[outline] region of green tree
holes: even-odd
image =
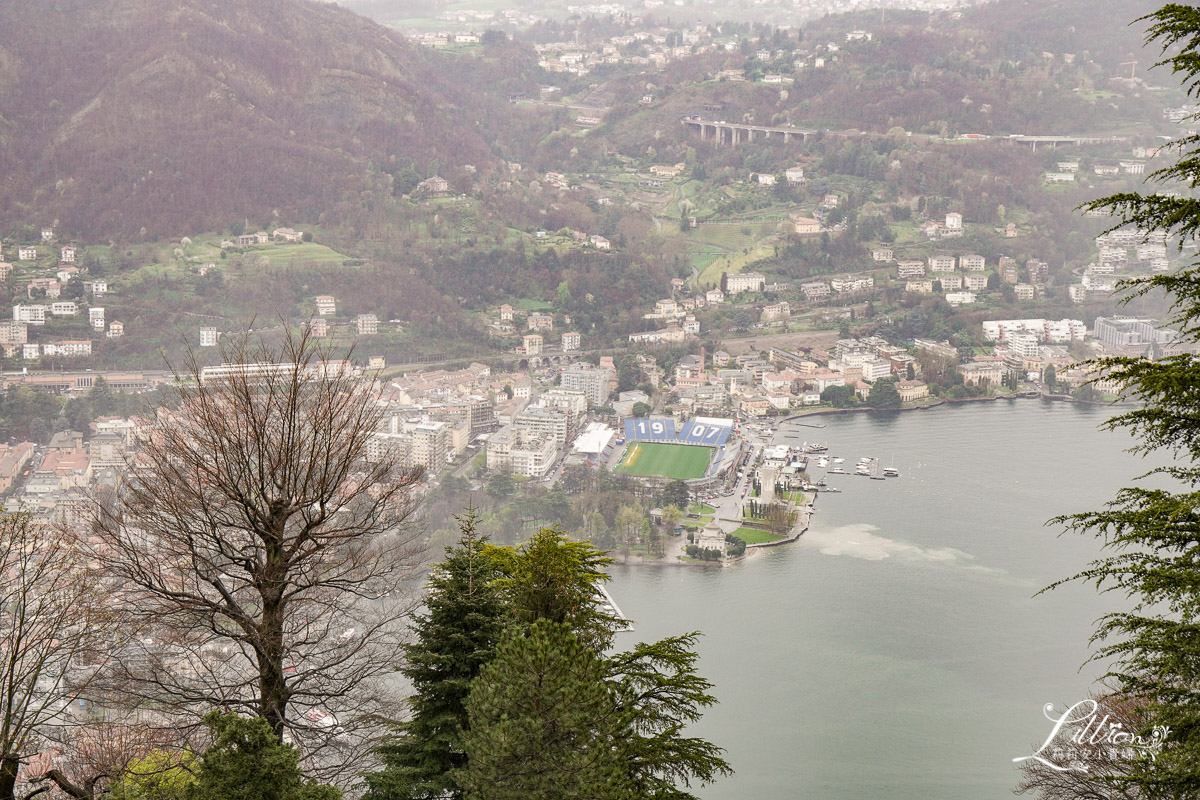
[[[470,508],[459,520],[461,534],[457,545],[446,550],[445,560],[433,569],[429,582],[425,610],[413,618],[414,641],[404,647],[404,665],[400,671],[412,682],[411,719],[397,726],[396,736],[378,750],[384,769],[363,776],[368,786],[367,800],[408,800],[412,798],[459,798],[463,794],[453,775],[468,765],[462,739],[468,720],[465,704],[472,682],[491,659],[505,627],[508,614],[495,582],[499,575],[494,554],[485,537],[476,533],[476,511]]]
[[[212,745],[204,752],[195,774],[195,781],[188,793],[189,800],[311,800],[341,800],[341,792],[329,785],[306,781],[299,767],[299,753],[295,748],[280,741],[266,718],[245,718],[213,711],[203,718],[213,737]]]
[[[612,697],[606,678],[606,665],[600,654],[580,641],[569,625],[542,618],[523,630],[513,629],[498,646],[495,659],[484,667],[466,702],[470,725],[464,737],[468,765],[457,774],[468,798],[483,800],[575,800],[579,798],[622,800],[633,796],[627,762],[630,743],[623,738],[627,714]]]
[[[897,409],[901,407],[901,401],[899,393],[894,380],[876,380],[867,397],[867,404],[876,409]]]
[[[489,476],[486,487],[486,493],[495,500],[500,500],[509,496],[514,492],[514,484],[511,474],[504,472],[495,472]]]
[[[830,403],[835,408],[845,408],[850,407],[856,404],[856,395],[854,387],[843,385],[833,385],[825,388],[821,393],[821,401]]]
[[[568,625],[583,642],[604,649],[610,642],[618,621],[601,610],[598,588],[608,577],[605,570],[613,560],[587,542],[572,541],[560,529],[544,528],[537,532],[500,567],[506,575],[497,582],[517,623],[527,625],[543,619]]]
[[[130,762],[118,778],[109,786],[107,795],[110,800],[187,800],[195,783],[194,769],[195,755],[187,752],[180,754],[167,751],[155,751],[144,757]]]
[[[96,414],[101,416],[114,414],[117,407],[117,400],[111,388],[103,376],[98,376],[95,380],[91,389],[88,394],[88,399]]]
[[[1149,472],[1159,480],[1154,486],[1136,485],[1122,489],[1103,510],[1057,518],[1071,530],[1099,537],[1107,553],[1071,579],[1093,583],[1101,591],[1113,591],[1132,600],[1131,608],[1106,614],[1093,634],[1097,658],[1110,661],[1115,693],[1148,704],[1143,733],[1159,725],[1170,729],[1164,749],[1154,758],[1136,758],[1128,775],[1103,775],[1096,777],[1137,797],[1197,797],[1200,791],[1200,611],[1200,470],[1200,358],[1187,352],[1154,361],[1125,358],[1103,359],[1095,367],[1121,382],[1138,406],[1107,421],[1107,428],[1127,428],[1137,439],[1135,452],[1167,454],[1170,462]],[[1147,43],[1157,41],[1169,55],[1161,62],[1181,74],[1187,93],[1200,97],[1200,7],[1169,3],[1148,17]],[[1127,224],[1189,240],[1200,228],[1200,207],[1192,198],[1121,193],[1087,204],[1087,208],[1106,209]],[[1126,282],[1123,302],[1161,291],[1170,301],[1171,319],[1187,342],[1200,342],[1200,262],[1170,273]],[[1192,134],[1175,141],[1182,155],[1176,163],[1150,175],[1150,181],[1194,184],[1200,177],[1200,135]]]
[[[681,736],[682,726],[700,720],[703,709],[717,702],[709,692],[713,684],[697,675],[695,645],[699,635],[695,632],[650,643],[640,643],[630,651],[616,654],[607,663],[608,679],[626,720],[628,740],[628,767],[637,797],[667,800],[687,800],[693,796],[679,787],[690,787],[692,782],[709,783],[721,775],[732,774],[720,748],[703,739]]]
[[[690,501],[690,492],[686,482],[682,480],[671,480],[662,490],[656,499],[661,507],[674,506],[680,509],[687,509]]]
[[[1050,392],[1055,392],[1057,385],[1057,376],[1055,368],[1053,365],[1048,365],[1044,372],[1044,382]]]

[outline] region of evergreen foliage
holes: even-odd
[[[1095,658],[1112,659],[1115,693],[1148,704],[1144,732],[1156,726],[1170,727],[1167,745],[1155,759],[1141,757],[1127,773],[1098,776],[1131,797],[1194,797],[1200,794],[1200,468],[1200,359],[1188,353],[1151,361],[1115,357],[1097,362],[1098,369],[1123,383],[1138,406],[1107,421],[1107,428],[1126,428],[1139,439],[1134,452],[1167,454],[1174,462],[1149,472],[1173,489],[1134,486],[1123,489],[1103,510],[1056,518],[1071,530],[1098,536],[1108,553],[1071,579],[1093,583],[1101,591],[1115,591],[1133,601],[1130,610],[1112,612],[1101,619],[1092,640],[1100,645]],[[1200,8],[1170,3],[1144,19],[1150,21],[1147,42],[1158,41],[1170,55],[1161,62],[1182,75],[1185,88],[1194,96],[1200,95]],[[1109,209],[1126,223],[1187,238],[1200,231],[1200,200],[1123,192],[1094,202],[1087,207]],[[1171,300],[1173,320],[1188,341],[1200,341],[1200,263],[1174,273],[1126,283],[1125,301],[1162,290]],[[1191,135],[1175,141],[1183,155],[1175,165],[1153,173],[1152,181],[1183,181],[1194,187],[1200,180],[1200,136]]]
[[[299,751],[289,745],[281,743],[267,720],[263,718],[245,718],[213,711],[205,716],[205,722],[212,732],[214,742],[205,752],[196,771],[195,781],[187,795],[190,800],[330,800],[341,800],[341,792],[334,787],[305,780],[299,768]]]
[[[600,589],[612,560],[589,543],[573,541],[558,529],[542,529],[520,548],[489,547],[475,532],[472,513],[461,519],[463,537],[434,575],[426,612],[417,620],[417,640],[406,651],[410,664],[404,669],[414,683],[413,720],[397,726],[396,736],[380,750],[385,769],[367,776],[368,800],[406,800],[410,798],[656,798],[688,800],[690,782],[706,783],[731,772],[718,746],[683,733],[714,702],[710,683],[695,672],[697,633],[689,633],[607,656],[620,621],[602,610]]]
[[[466,703],[471,724],[463,739],[471,760],[458,776],[468,798],[482,800],[524,800],[532,797],[556,800],[583,798],[615,800],[632,797],[626,762],[630,742],[623,736],[625,710],[614,702],[605,679],[605,663],[601,656],[576,637],[569,625],[541,617],[526,628],[513,628],[497,649],[495,659],[484,668]]]
[[[401,671],[412,682],[414,693],[411,699],[412,719],[398,726],[397,736],[379,750],[384,769],[364,776],[369,788],[367,799],[462,797],[450,773],[467,765],[461,738],[468,722],[465,704],[472,682],[492,656],[506,625],[506,610],[494,581],[498,576],[493,550],[476,530],[477,514],[472,507],[459,519],[461,536],[456,547],[446,549],[446,559],[432,571],[425,611],[414,618],[415,641],[404,648],[405,664]]]

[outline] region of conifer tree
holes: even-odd
[[[343,794],[335,787],[305,779],[299,767],[300,752],[292,746],[280,742],[266,718],[243,718],[233,714],[211,712],[203,718],[215,738],[212,745],[206,750],[195,773],[195,780],[187,794],[189,800],[340,800]]]
[[[470,759],[459,777],[469,800],[578,800],[622,800],[633,797],[626,762],[627,742],[622,710],[608,691],[604,658],[577,638],[568,625],[542,618],[523,629],[512,629],[502,642],[493,661],[483,669],[467,701],[470,726],[463,740]]]
[[[467,724],[465,703],[472,682],[492,656],[505,628],[507,611],[495,582],[498,576],[494,551],[476,530],[476,512],[472,507],[459,519],[461,537],[456,547],[447,548],[445,561],[433,570],[425,610],[414,619],[415,641],[404,648],[405,664],[401,671],[412,682],[411,719],[400,725],[396,736],[379,751],[385,769],[366,775],[368,800],[407,800],[411,798],[459,798],[462,792],[452,774],[467,765],[461,739]]]
[[[1200,359],[1187,352],[1153,361],[1114,357],[1097,362],[1098,370],[1124,384],[1128,396],[1140,405],[1107,421],[1107,428],[1128,428],[1138,439],[1134,451],[1159,453],[1173,459],[1171,464],[1152,470],[1157,486],[1136,485],[1124,489],[1102,510],[1058,518],[1072,530],[1098,536],[1108,553],[1073,578],[1129,598],[1133,607],[1103,616],[1092,640],[1100,644],[1095,657],[1111,661],[1116,694],[1146,705],[1144,734],[1161,725],[1170,729],[1166,747],[1154,757],[1136,758],[1127,773],[1094,775],[1096,781],[1133,797],[1200,797]],[[1123,192],[1088,204],[1088,208],[1109,210],[1127,224],[1188,239],[1200,231],[1200,202],[1190,198]],[[1157,41],[1169,55],[1160,63],[1183,75],[1184,86],[1191,95],[1200,97],[1200,8],[1170,3],[1148,17],[1147,43]],[[1125,283],[1125,302],[1150,293],[1164,292],[1171,303],[1172,319],[1186,342],[1200,342],[1200,264],[1194,263],[1175,272]],[[1150,182],[1181,181],[1195,187],[1200,180],[1200,136],[1189,135],[1174,142],[1182,155],[1175,164],[1149,175]]]

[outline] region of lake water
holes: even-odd
[[[889,416],[816,417],[825,429],[792,428],[794,439],[825,443],[851,466],[861,456],[877,456],[904,476],[879,482],[849,475],[830,478],[843,493],[820,495],[811,528],[798,543],[769,550],[729,569],[615,568],[610,589],[644,641],[695,629],[702,630],[700,673],[714,682],[719,703],[694,730],[725,748],[737,775],[698,792],[706,800],[745,798],[804,800],[881,797],[918,800],[1009,797],[1018,776],[1012,758],[1030,754],[1050,732],[1041,707],[1082,700],[1101,668],[1085,664],[1095,619],[1122,605],[1122,598],[1078,584],[1035,597],[1041,587],[1078,571],[1100,552],[1096,541],[1044,526],[1056,514],[1098,508],[1148,465],[1126,451],[1130,437],[1097,429],[1112,410],[1026,400],[971,404]]]

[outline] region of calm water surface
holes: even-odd
[[[1074,573],[1100,552],[1095,541],[1044,527],[1055,514],[1097,508],[1148,465],[1127,452],[1128,435],[1097,430],[1111,410],[1025,400],[979,404],[878,417],[820,417],[826,428],[782,430],[777,440],[820,441],[851,466],[861,456],[876,456],[900,469],[903,478],[877,482],[849,475],[830,477],[843,493],[820,495],[811,529],[798,544],[774,549],[726,570],[616,568],[610,588],[625,613],[637,621],[636,637],[647,640],[695,629],[703,630],[700,672],[715,682],[720,704],[708,712],[696,731],[726,748],[737,775],[699,791],[704,800],[739,798],[836,800],[882,797],[917,800],[1010,797],[1017,773],[1010,759],[1029,754],[1050,732],[1041,710],[1044,703],[1070,704],[1082,698],[1101,669],[1085,663],[1094,621],[1122,600],[1080,585],[1033,597],[1046,584]]]

